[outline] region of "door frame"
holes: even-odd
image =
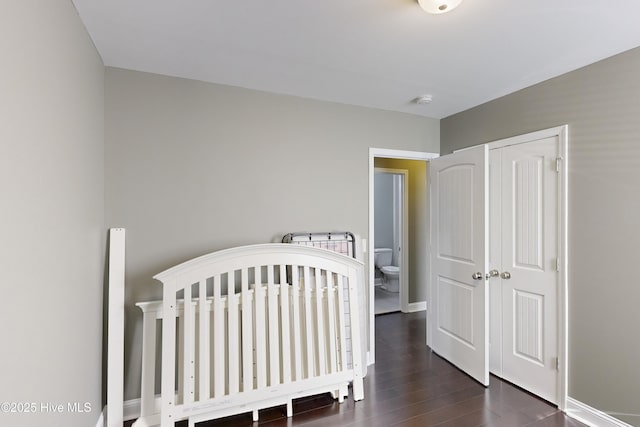
[[[374,179],[376,173],[380,173],[400,176],[401,181],[400,204],[400,218],[398,219],[400,223],[400,241],[399,264],[400,272],[399,295],[400,308],[402,312],[409,312],[408,297],[408,258],[409,254],[408,219],[408,197],[407,184],[409,172],[407,169],[385,168],[374,168]],[[395,199],[394,201],[394,229],[396,224],[395,221],[396,212]],[[375,246],[374,235],[369,238]],[[375,294],[374,296],[374,312],[375,310]],[[394,184],[394,197],[396,189]],[[374,219],[375,217],[375,208],[374,210]],[[391,249],[395,251],[396,247]]]
[[[374,188],[375,158],[388,158],[406,160],[420,160],[427,161],[431,159],[439,157],[439,153],[377,148],[369,147],[369,193],[368,197],[369,203],[369,225],[368,230],[369,242],[363,241],[363,249],[367,251],[368,277],[369,284],[366,286],[367,290],[368,314],[367,318],[369,335],[368,340],[367,365],[375,364],[375,300],[374,296],[375,290],[374,253]]]
[[[558,175],[559,179],[558,188],[558,235],[559,253],[558,292],[557,296],[558,310],[558,408],[565,412],[567,407],[568,385],[568,260],[568,125],[559,126],[486,143],[489,150],[554,137],[558,138],[559,148]],[[468,147],[458,151],[466,150]]]

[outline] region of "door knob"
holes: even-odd
[[[511,277],[511,276],[510,272],[506,272],[506,271],[502,273],[501,273],[500,277],[503,279],[510,279]]]
[[[475,280],[481,280],[485,278],[481,272],[477,272],[472,274],[472,279]]]
[[[498,270],[497,269],[493,269],[488,272],[490,273],[487,273],[487,279],[494,277],[498,277],[500,274]]]

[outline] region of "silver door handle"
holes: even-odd
[[[483,280],[484,278],[483,274],[481,272],[477,272],[472,274],[472,279],[475,280]]]
[[[510,279],[511,277],[511,276],[510,272],[506,272],[506,271],[502,273],[501,273],[500,277],[503,279]]]
[[[493,277],[498,277],[500,274],[498,270],[497,269],[493,269],[488,272],[490,273],[487,273],[486,278],[489,279]]]

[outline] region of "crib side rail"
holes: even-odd
[[[220,263],[206,259],[207,267],[193,263],[187,268],[176,268],[157,276],[163,283],[163,301],[139,305],[144,313],[143,377],[141,398],[143,419],[157,417],[154,392],[155,388],[155,339],[158,320],[162,318],[161,424],[168,426],[181,419],[203,420],[203,416],[226,414],[235,407],[268,407],[274,400],[283,399],[290,411],[290,400],[304,391],[329,388],[341,401],[346,395],[348,381],[353,381],[354,396],[358,401],[363,397],[357,290],[357,285],[362,278],[362,264],[357,261],[319,249],[274,244],[252,246],[248,252],[237,252]]]

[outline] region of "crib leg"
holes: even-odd
[[[253,413],[253,421],[255,422],[259,421],[259,411],[257,410],[253,410],[252,415]]]
[[[288,400],[287,405],[287,417],[291,417],[293,416],[292,401],[290,400]]]
[[[359,401],[364,399],[364,392],[363,381],[362,377],[356,377],[353,381],[353,389],[354,401]]]
[[[347,399],[348,395],[348,386],[345,385],[336,390],[331,391],[332,398],[338,400],[339,403],[343,403],[346,397]]]
[[[346,385],[339,390],[340,398],[341,398],[340,403],[344,402],[344,399],[348,397],[348,386]]]

